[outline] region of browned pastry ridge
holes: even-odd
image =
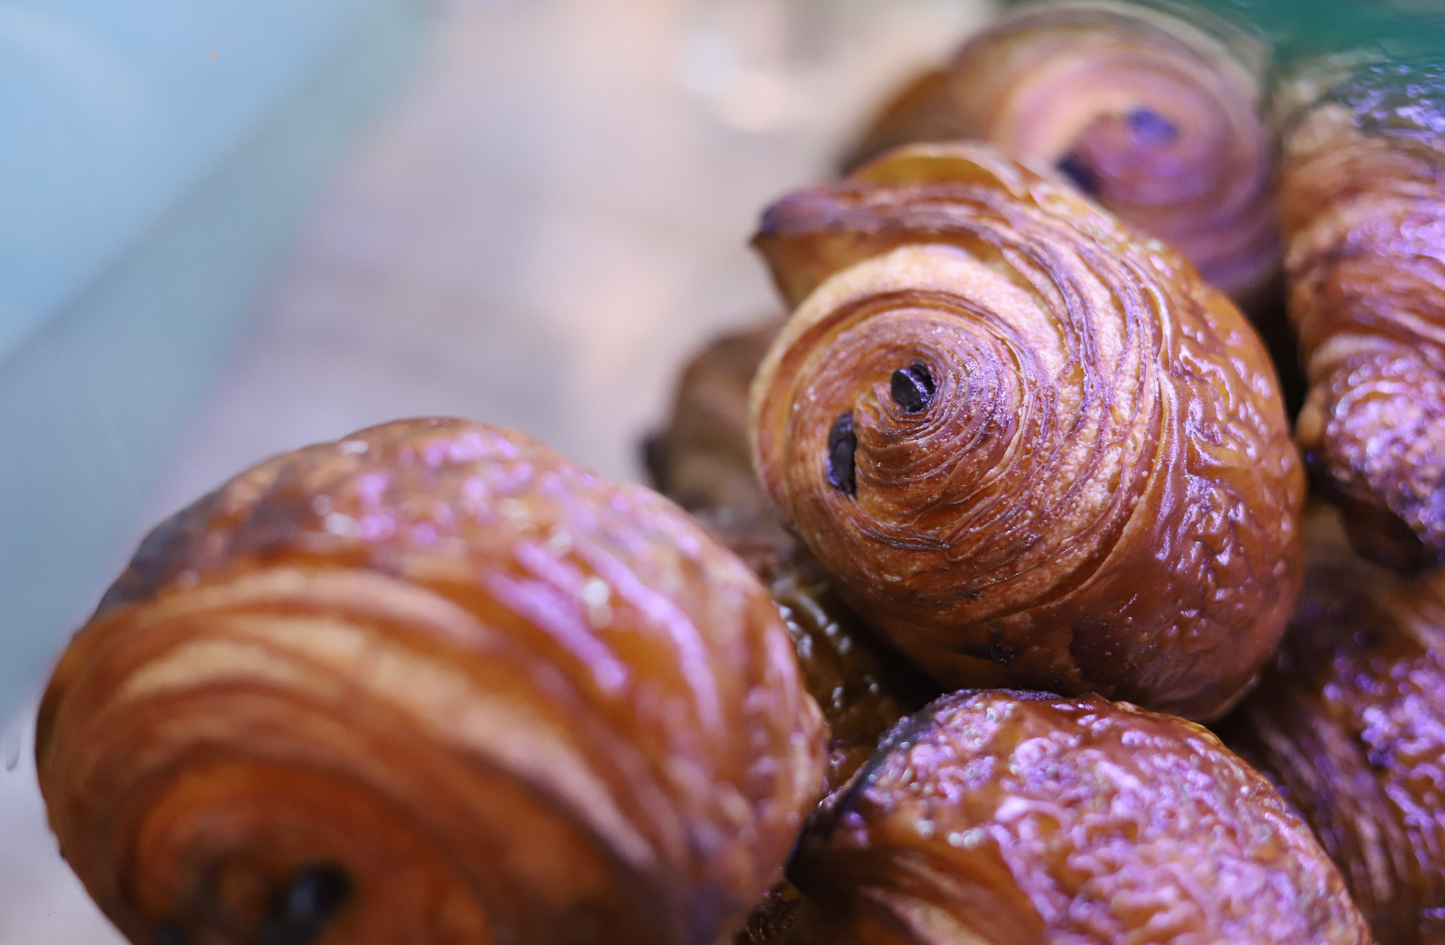
[[[648,441],[645,459],[655,487],[690,511],[730,508],[741,514],[755,510],[766,512],[770,506],[753,470],[747,434],[748,391],[752,378],[784,320],[776,317],[717,337],[686,363],[677,384],[672,414],[665,429]]]
[[[1269,54],[1265,42],[1194,7],[1098,0],[1059,0],[1030,4],[1005,14],[967,41],[945,67],[924,74],[881,111],[844,165],[850,170],[898,145],[963,139],[989,142],[1008,155],[1056,166],[1092,197],[1126,222],[1181,249],[1209,282],[1252,310],[1261,306],[1280,264],[1280,243],[1272,192],[1273,142],[1260,114]]]
[[[874,752],[882,736],[904,717],[920,709],[941,691],[934,682],[869,631],[864,622],[831,590],[822,571],[802,548],[775,576],[769,586],[793,637],[807,689],[818,702],[829,730],[827,785],[830,791],[840,788]]]
[[[1445,942],[1445,572],[1435,570],[1411,585],[1350,555],[1341,538],[1331,541],[1327,520],[1307,528],[1311,553],[1305,586],[1278,662],[1258,688],[1222,726],[1224,740],[1275,782],[1288,801],[1301,812],[1339,868],[1380,945],[1438,945]]]
[[[922,667],[948,686],[1008,686],[1071,693],[1093,691],[1199,720],[1221,714],[1242,694],[1281,635],[1301,576],[1297,521],[1304,481],[1267,356],[1252,329],[1228,300],[1202,283],[1187,262],[1159,242],[1142,240],[1069,189],[977,145],[902,148],[842,183],[796,192],[768,210],[757,240],[788,302],[798,305],[753,383],[751,429],[761,480],[852,606]]]
[[[794,555],[778,563],[768,584],[792,637],[807,690],[819,704],[828,729],[827,790],[839,791],[876,751],[881,738],[905,716],[924,707],[939,691],[935,684],[872,633],[838,597],[804,548],[797,548]],[[774,941],[795,923],[804,900],[792,883],[782,881],[770,890],[732,940],[735,945],[755,945]]]
[[[906,715],[921,708],[939,692],[935,684],[874,635],[829,586],[814,558],[781,525],[753,470],[746,428],[748,388],[783,320],[776,320],[717,337],[687,362],[678,380],[672,413],[665,427],[647,442],[646,461],[655,485],[690,511],[701,525],[744,560],[768,585],[793,640],[806,689],[819,704],[828,729],[826,786],[831,792],[846,782],[876,749],[880,738]],[[728,939],[740,945],[771,941],[792,924],[802,900],[797,890],[784,880],[770,889],[744,926]]]
[[[672,504],[644,488],[609,483],[519,433],[457,419],[396,422],[278,457],[242,474],[155,530],[59,662],[41,707],[36,746],[40,783],[64,855],[104,911],[136,945],[606,941],[703,945],[739,923],[773,880],[823,782],[822,729],[775,606],[756,577]]]
[[[1038,693],[964,691],[944,698],[891,732],[880,755],[813,817],[787,872],[807,898],[794,923],[774,940],[791,945],[1037,945],[1044,942],[1080,945],[1344,945],[1371,941],[1336,869],[1302,822],[1268,783],[1197,725],[1091,696],[1069,699]]]
[[[784,530],[754,471],[747,431],[748,393],[752,378],[783,322],[778,318],[717,337],[686,362],[676,384],[672,412],[663,428],[645,440],[643,458],[654,487],[687,509],[713,536],[744,560],[766,583],[793,569],[797,541]]]
[[[1345,511],[1351,538],[1359,551],[1398,569],[1417,568],[1445,557],[1445,68],[1382,64],[1349,69],[1331,79],[1329,62],[1282,87],[1283,151],[1279,200],[1286,239],[1290,320],[1297,330],[1310,389],[1296,434],[1315,475]]]
[[[657,487],[689,510],[701,525],[744,560],[769,587],[792,637],[807,690],[819,704],[829,728],[828,789],[842,785],[874,750],[880,737],[905,715],[917,710],[940,693],[936,685],[876,636],[830,587],[814,556],[779,524],[775,510],[753,471],[746,422],[749,386],[783,322],[779,319],[717,337],[686,363],[678,382],[674,410],[665,427],[649,442],[648,466]]]

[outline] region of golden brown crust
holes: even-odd
[[[671,504],[643,488],[608,483],[525,436],[465,420],[394,422],[279,457],[242,475],[156,531],[60,662],[43,702],[36,747],[41,785],[65,856],[105,912],[134,941],[267,941],[298,881],[328,868],[351,893],[329,919],[326,942],[705,941],[742,918],[772,880],[822,782],[822,730],[773,603],[751,573]]]
[[[710,534],[736,554],[765,582],[771,582],[780,570],[790,567],[797,541],[785,531],[753,470],[747,432],[748,393],[752,378],[783,322],[780,318],[716,338],[687,362],[677,383],[673,411],[665,426],[646,441],[645,461],[655,488],[687,509]]]
[[[756,461],[765,487],[793,521],[846,600],[919,664],[946,684],[1096,691],[1198,719],[1222,713],[1248,686],[1283,629],[1301,575],[1297,523],[1304,483],[1268,359],[1249,325],[1229,302],[1203,284],[1182,258],[1155,241],[1143,241],[1067,188],[977,146],[933,146],[901,150],[844,182],[791,195],[768,210],[758,241],[789,301],[808,295],[782,331],[753,385],[752,424]],[[935,391],[925,403],[894,393],[900,374],[921,365]]]
[[[879,739],[905,715],[922,707],[938,693],[935,684],[869,631],[832,589],[811,555],[781,525],[752,468],[746,425],[748,387],[782,323],[781,319],[717,338],[688,362],[678,382],[674,410],[666,427],[648,443],[647,460],[655,485],[685,506],[704,529],[736,554],[768,585],[794,644],[805,687],[820,708],[828,729],[826,790],[836,790],[875,752]],[[753,945],[778,940],[793,927],[804,900],[793,885],[782,879],[767,892],[743,926],[720,939],[718,944]]]
[[[722,334],[687,362],[677,383],[672,414],[665,428],[647,444],[647,465],[656,488],[690,511],[733,508],[735,516],[769,509],[770,505],[753,471],[747,436],[747,402],[750,382],[784,320],[775,317],[745,329]]]
[[[883,641],[877,638],[827,584],[825,575],[805,548],[800,547],[772,573],[769,587],[793,638],[806,686],[819,705],[829,729],[827,787],[830,792],[842,786],[875,751],[881,738],[905,716],[918,710],[939,694],[938,686]]]
[[[1445,941],[1445,573],[1435,571],[1411,585],[1350,555],[1326,518],[1318,518],[1310,528],[1311,566],[1278,664],[1220,729],[1227,742],[1277,784],[1288,801],[1301,812],[1340,870],[1380,945],[1434,945]]]
[[[753,470],[746,426],[748,386],[782,325],[781,320],[719,337],[689,362],[679,381],[674,413],[652,448],[654,478],[663,491],[686,506],[705,529],[747,563],[769,587],[793,639],[806,688],[819,705],[829,729],[827,786],[830,791],[843,783],[874,750],[880,737],[905,715],[920,708],[939,693],[935,684],[866,628],[861,619],[832,591],[816,561],[781,525]],[[753,920],[772,926],[777,903],[770,898]],[[750,488],[737,485],[744,478]]]
[[[1409,570],[1441,560],[1445,549],[1445,205],[1445,71],[1375,65],[1347,71],[1344,79],[1307,88],[1287,87],[1281,98],[1305,98],[1288,111],[1279,199],[1286,238],[1290,317],[1298,332],[1310,389],[1296,434],[1314,472],[1346,511],[1352,539],[1361,552],[1396,569]]]
[[[810,822],[788,871],[814,909],[799,917],[783,941],[822,945],[1029,945],[1040,942],[1102,943],[1270,943],[1276,945],[1370,942],[1368,933],[1337,872],[1304,825],[1266,782],[1199,726],[1094,697],[1063,699],[1045,694],[984,691],[947,696],[890,734],[886,750]]]
[[[1003,16],[967,42],[944,70],[928,71],[883,109],[845,163],[850,170],[897,146],[916,142],[970,139],[988,142],[1008,155],[1061,167],[1088,193],[1128,223],[1181,249],[1210,283],[1243,302],[1258,295],[1279,267],[1280,243],[1272,197],[1273,149],[1268,131],[1259,116],[1267,49],[1260,40],[1197,9],[1101,0],[1060,0],[1031,4]]]

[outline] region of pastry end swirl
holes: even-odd
[[[42,791],[64,855],[103,910],[133,942],[564,942],[610,940],[697,945],[740,921],[775,877],[807,810],[822,790],[823,748],[819,711],[804,691],[788,634],[764,586],[675,506],[644,488],[609,483],[521,434],[459,419],[393,422],[275,458],[241,475],[156,530],[61,659],[42,703],[36,750]]]
[[[1059,182],[977,145],[934,145],[900,149],[842,182],[793,194],[769,208],[757,241],[788,300],[801,300],[764,361],[751,390],[750,427],[759,477],[852,606],[944,684],[1096,691],[1195,719],[1217,716],[1243,694],[1282,632],[1301,575],[1297,521],[1305,484],[1272,369],[1259,338],[1233,305],[1203,283],[1180,254],[1136,234]]]

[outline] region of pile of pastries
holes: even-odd
[[[36,748],[41,785],[61,851],[104,911],[136,945],[307,945],[320,942],[941,945],[1052,943],[1445,943],[1445,260],[1445,74],[1429,62],[1354,50],[1273,63],[1270,44],[1240,25],[1199,9],[1113,0],[1059,0],[1017,6],[888,101],[843,159],[844,176],[786,195],[764,211],[756,238],[788,314],[716,342],[685,367],[671,421],[645,451],[658,491],[606,481],[523,434],[468,420],[399,420],[272,459],[241,474],[154,530],[59,661],[39,712]]]

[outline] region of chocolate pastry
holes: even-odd
[[[1066,187],[978,145],[902,148],[843,182],[794,193],[768,209],[757,240],[793,313],[753,385],[751,423],[756,462],[765,485],[852,608],[945,686],[1006,686],[1104,694],[1199,720],[1220,715],[1244,693],[1281,635],[1301,577],[1297,519],[1305,485],[1268,359],[1251,327],[1228,300],[1202,283],[1179,254],[1138,236]]]
[[[1410,584],[1351,555],[1332,519],[1312,520],[1306,534],[1311,553],[1305,586],[1279,658],[1260,686],[1220,728],[1225,741],[1275,782],[1287,800],[1302,814],[1337,865],[1380,945],[1437,945],[1445,942],[1445,573],[1438,569]]]
[[[1364,945],[1370,936],[1338,873],[1305,825],[1266,781],[1197,725],[1091,696],[1067,699],[1040,693],[965,691],[946,696],[890,733],[879,755],[812,817],[787,872],[807,900],[775,941],[792,945],[1030,945],[1046,942],[1104,945],[1267,943],[1271,945]]]
[[[1283,150],[1279,199],[1286,242],[1290,319],[1296,328],[1310,389],[1295,431],[1314,476],[1344,511],[1352,541],[1360,552],[1399,570],[1418,569],[1445,557],[1445,199],[1445,68],[1433,64],[1365,63],[1337,57],[1302,68],[1279,92]]]
[[[40,782],[63,853],[103,911],[136,943],[619,942],[697,944],[736,927],[773,880],[823,782],[823,732],[774,604],[754,575],[671,503],[643,488],[609,483],[521,434],[458,419],[393,422],[272,459],[239,476],[155,530],[60,661],[41,706],[36,748]]]
[[[968,139],[989,142],[1008,155],[1055,166],[1085,192],[1126,222],[1181,249],[1210,283],[1252,309],[1261,305],[1280,262],[1278,225],[1272,198],[1273,146],[1260,114],[1269,47],[1259,38],[1196,7],[1093,0],[1059,0],[1025,5],[1004,15],[966,42],[945,67],[925,73],[882,110],[844,164],[850,170],[896,146],[908,143]]]

